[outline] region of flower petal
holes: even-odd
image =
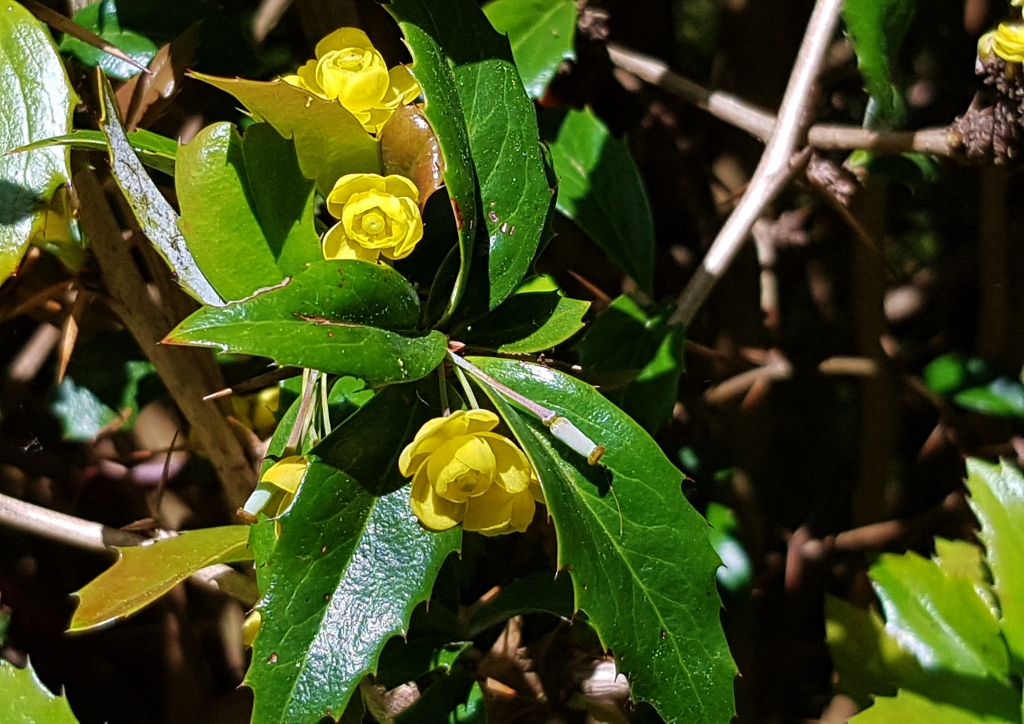
[[[300,456],[289,456],[272,465],[260,478],[260,482],[271,484],[287,492],[294,494],[305,475],[308,465],[307,458]]]
[[[326,232],[322,241],[323,254],[325,259],[354,259],[376,263],[379,257],[379,250],[366,248],[354,242],[346,235],[343,224],[338,223]]]
[[[478,433],[479,438],[485,440],[495,456],[497,477],[496,482],[507,492],[511,494],[521,493],[528,490],[533,476],[533,470],[531,464],[522,451],[507,438],[501,435],[493,433]]]
[[[466,435],[451,439],[443,444],[430,456],[425,467],[430,480],[438,495],[453,502],[462,503],[472,497],[481,495],[492,486],[495,478],[495,458],[490,446],[480,438],[470,435]]]
[[[385,177],[385,188],[388,193],[396,197],[405,197],[409,198],[414,202],[418,202],[419,198],[419,193],[417,188],[411,180],[403,176],[393,174]]]
[[[414,513],[426,528],[437,531],[448,530],[461,522],[465,511],[465,505],[451,502],[442,498],[436,494],[426,474],[426,469],[423,465],[414,478],[411,488],[410,505]]]
[[[372,191],[386,192],[385,178],[377,174],[366,173],[346,174],[338,179],[327,198],[327,207],[332,216],[340,219],[345,206],[354,194]]]
[[[329,52],[352,47],[366,50],[375,48],[369,38],[363,30],[352,27],[342,27],[329,34],[319,41],[315,49],[315,54],[318,60]]]
[[[514,496],[507,493],[498,486],[492,486],[487,492],[480,496],[472,498],[467,502],[463,524],[464,530],[478,532],[490,536],[499,535],[510,531],[510,526],[513,516]]]
[[[431,453],[446,441],[462,435],[488,431],[497,426],[499,419],[496,414],[488,410],[473,409],[468,411],[458,410],[446,417],[433,418],[425,423],[416,434],[413,441],[402,451],[399,460],[399,469],[403,476],[412,476]]]

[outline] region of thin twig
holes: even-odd
[[[112,528],[51,510],[4,495],[0,494],[0,524],[9,527],[86,550],[109,553],[112,546],[130,547],[139,545],[151,539],[136,533]],[[201,569],[193,575],[193,579],[204,586],[222,591],[251,607],[256,601],[257,593],[252,580],[223,563]],[[170,533],[164,532],[165,537]]]
[[[812,87],[818,74],[836,25],[842,0],[817,0],[780,108],[778,119],[760,162],[744,194],[716,238],[702,264],[680,296],[677,310],[670,321],[674,324],[688,325],[717,281],[722,275],[745,241],[754,222],[774,199],[793,170],[791,162],[801,137],[805,118],[812,96]]]
[[[87,44],[95,47],[133,66],[143,73],[150,74],[149,69],[115,46],[108,42],[98,35],[61,14],[36,0],[22,0],[22,4],[34,15],[40,20],[59,32],[65,33]]]
[[[614,65],[680,98],[765,142],[771,137],[777,120],[775,116],[727,92],[712,91],[670,70],[663,61],[615,44],[609,44],[608,53]],[[915,132],[875,131],[856,126],[829,124],[814,124],[807,130],[807,144],[819,150],[846,150],[865,149],[882,154],[894,154],[911,151],[943,156],[954,156],[958,151],[957,145],[950,143],[950,132],[947,127],[923,129]]]

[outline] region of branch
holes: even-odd
[[[0,524],[82,549],[107,553],[111,546],[138,546],[149,539],[139,534],[109,527],[37,506],[5,495],[0,494]],[[192,578],[203,586],[224,592],[249,607],[253,606],[258,597],[254,584],[248,577],[224,564],[217,564],[202,569],[194,574]]]
[[[775,116],[729,93],[710,90],[670,70],[663,61],[615,44],[609,44],[608,51],[613,64],[650,84],[658,87],[688,102],[721,120],[749,133],[759,140],[767,142],[773,133],[777,120]],[[918,152],[947,157],[958,155],[961,146],[951,142],[949,129],[945,127],[924,129],[916,132],[879,132],[855,126],[827,124],[815,124],[808,129],[807,144],[819,150],[846,150],[865,149],[881,154],[896,154],[906,152]]]
[[[680,296],[677,310],[670,323],[688,325],[746,239],[754,222],[774,199],[793,172],[791,162],[802,134],[803,122],[811,101],[811,92],[836,25],[842,0],[817,0],[780,108],[778,118],[761,159],[744,194],[716,238],[702,264]]]

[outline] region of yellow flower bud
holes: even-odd
[[[1024,23],[1001,23],[992,36],[992,49],[997,56],[1010,63],[1024,63]]]
[[[409,255],[423,236],[423,225],[418,204],[419,192],[411,180],[395,175],[384,177],[374,174],[349,174],[338,180],[327,198],[328,212],[341,221],[325,233],[323,240],[323,252],[326,259],[358,259],[375,263],[381,253],[393,261]]]
[[[406,66],[396,66],[389,71],[383,58],[363,31],[355,28],[340,28],[321,40],[316,47],[316,60],[309,61],[293,75],[284,76],[285,81],[328,100],[336,100],[356,117],[368,132],[378,133],[399,105],[411,103],[420,93],[420,87]]]
[[[492,536],[525,530],[532,520],[539,488],[533,468],[524,454],[510,439],[490,431],[499,423],[498,415],[486,410],[455,411],[450,417],[432,419],[422,426],[413,441],[401,452],[398,468],[403,475],[413,477],[410,506],[424,526],[433,530],[447,530],[461,523],[464,529]]]
[[[262,474],[256,487],[240,511],[245,516],[253,519],[261,512],[270,517],[275,517],[287,508],[305,476],[308,466],[308,460],[303,456],[290,456],[281,459]]]

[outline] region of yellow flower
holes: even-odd
[[[423,236],[423,225],[418,203],[418,190],[408,178],[395,175],[384,177],[374,174],[349,174],[338,180],[327,198],[328,212],[340,221],[323,236],[323,254],[326,259],[358,259],[377,263],[380,253],[392,260],[402,259],[410,254]]]
[[[486,410],[455,411],[450,416],[431,420],[422,426],[411,443],[402,452],[399,459],[399,472],[412,479],[411,508],[426,528],[438,531],[449,529],[461,523],[464,529],[490,536],[524,531],[532,520],[537,500],[544,500],[534,470],[523,452],[504,436],[491,432],[500,421],[496,414]]]
[[[239,512],[243,516],[254,520],[260,511],[269,517],[275,517],[284,511],[291,502],[308,469],[308,460],[303,456],[290,456],[281,459],[262,474],[255,489]]]
[[[420,87],[406,66],[396,66],[389,71],[383,58],[363,31],[355,28],[340,28],[321,40],[316,47],[316,60],[308,61],[296,74],[283,77],[286,82],[309,91],[327,100],[337,100],[360,121],[366,130],[377,134],[399,105],[411,103],[420,93]]]
[[[1024,63],[1024,23],[1002,23],[992,34],[992,49],[997,56],[1010,63]]]

